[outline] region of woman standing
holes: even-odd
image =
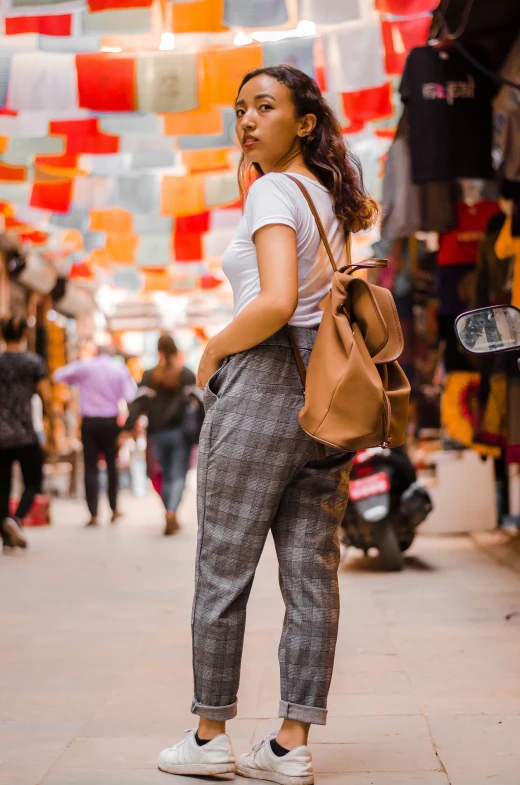
[[[161,468],[162,476],[161,496],[166,510],[166,524],[164,533],[167,537],[177,532],[180,527],[177,518],[177,510],[183,495],[189,464],[191,445],[185,434],[183,424],[186,400],[185,387],[195,384],[195,374],[179,362],[177,346],[170,335],[162,335],[158,342],[159,363],[151,370],[144,373],[136,398],[130,407],[130,412],[124,430],[132,430],[140,414],[146,414],[148,418],[147,434],[151,449]]]
[[[34,427],[32,398],[36,394],[40,395],[51,426],[51,436],[47,448],[51,450],[53,443],[54,421],[52,410],[52,395],[45,365],[40,356],[26,350],[28,328],[26,320],[7,316],[0,321],[0,336],[5,343],[5,351],[0,356],[0,532],[6,553],[16,547],[27,548],[27,540],[21,523],[29,512],[36,495],[41,490],[43,459],[43,452]],[[9,503],[11,492],[13,463],[19,462],[24,484],[24,491],[14,516],[9,515]]]
[[[345,254],[346,234],[371,226],[376,216],[376,206],[364,191],[359,165],[345,147],[340,126],[313,80],[289,65],[255,70],[244,77],[236,102],[236,131],[242,148],[241,183],[247,183],[251,166],[259,176],[248,192],[243,218],[223,259],[223,268],[234,290],[234,321],[210,341],[201,361],[197,381],[205,387],[206,418],[199,446],[198,487],[198,547],[193,622],[194,697],[191,711],[200,717],[198,730],[159,755],[159,768],[174,774],[214,774],[235,769],[235,759],[224,724],[235,716],[247,603],[255,571],[268,534],[271,529],[279,559],[281,592],[287,609],[279,649],[282,729],[265,738],[236,763],[237,774],[276,782],[309,785],[314,781],[311,754],[307,746],[310,723],[324,724],[338,628],[339,604],[337,572],[339,560],[338,528],[346,506],[352,454],[329,450],[325,461],[318,460],[317,443],[301,430],[297,415],[303,404],[302,387],[286,324],[307,363],[322,315],[319,305],[330,289],[332,270],[307,201],[288,173],[304,184],[316,206],[337,261]]]

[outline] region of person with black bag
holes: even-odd
[[[196,379],[193,372],[181,364],[178,357],[178,349],[172,337],[164,334],[158,341],[159,362],[154,368],[144,373],[135,400],[131,405],[124,431],[132,431],[139,416],[146,415],[148,419],[147,434],[150,447],[161,468],[162,474],[161,496],[166,510],[166,524],[164,533],[167,537],[174,534],[180,529],[177,517],[177,510],[183,496],[192,445],[197,442],[203,418],[202,402],[194,389]]]

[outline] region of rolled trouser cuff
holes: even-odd
[[[213,706],[207,706],[199,703],[195,700],[193,700],[191,708],[192,713],[210,720],[217,721],[226,721],[234,718],[237,713],[237,704],[236,700],[233,704],[219,707]]]
[[[327,710],[322,708],[300,705],[281,700],[279,706],[279,710],[278,717],[308,723],[322,725],[326,725],[327,714]]]

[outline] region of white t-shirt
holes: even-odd
[[[270,173],[258,179],[251,188],[247,197],[245,210],[233,240],[223,255],[222,262],[223,270],[230,282],[234,293],[234,317],[238,315],[261,291],[256,251],[252,237],[261,227],[272,224],[283,224],[292,227],[296,231],[298,264],[298,305],[290,321],[291,326],[306,327],[317,327],[323,315],[319,305],[330,289],[332,274],[332,268],[313,216],[303,194],[295,183],[282,173]],[[340,259],[345,247],[345,237],[343,229],[334,213],[331,194],[323,185],[303,175],[295,175],[306,186],[320,216],[336,262]]]

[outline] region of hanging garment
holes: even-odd
[[[463,202],[457,203],[457,225],[454,230],[440,235],[439,240],[438,265],[444,265],[465,264],[474,265],[477,260],[479,244],[484,235],[490,219],[501,211],[497,202],[483,200],[473,205],[469,205]]]
[[[353,22],[326,33],[322,37],[327,77],[328,89],[332,92],[354,92],[383,84],[387,81],[383,61],[383,43],[380,23],[377,19],[369,22]]]
[[[509,85],[503,84],[493,102],[493,114],[494,118],[493,141],[495,151],[500,159],[504,164],[504,176],[511,181],[520,181],[520,124],[519,117],[520,113],[519,90]],[[501,70],[500,75],[514,83],[520,84],[520,34],[519,34]]]
[[[55,111],[65,111],[78,109],[78,83],[73,55],[36,52],[23,52],[14,55],[12,59],[9,86],[9,100],[10,108],[17,111],[44,111],[48,115]]]
[[[459,444],[469,447],[473,444],[475,431],[478,427],[479,412],[478,395],[479,374],[474,372],[453,372],[448,373],[441,402],[441,423],[448,436]]]
[[[263,43],[263,64],[265,67],[274,66],[281,64],[288,64],[302,71],[312,78],[315,78],[314,59],[314,49],[315,37],[296,37],[294,38],[288,38],[277,41],[269,41]]]
[[[492,119],[491,99],[493,83],[456,51],[437,50],[426,46],[413,49],[408,56],[400,88],[401,97],[408,109],[409,115],[413,181],[417,183],[469,177],[490,179],[494,176],[491,159]],[[483,53],[475,52],[481,61],[484,57]]]
[[[512,265],[513,258],[499,259],[495,251],[495,245],[506,219],[505,213],[499,213],[489,220],[484,237],[479,244],[477,260],[475,290],[475,298],[472,308],[481,308],[498,304],[507,304],[511,301]]]
[[[198,54],[194,52],[139,52],[137,60],[137,109],[141,112],[160,113],[189,111],[198,107]]]
[[[504,260],[512,257],[513,273],[511,299],[511,304],[520,309],[520,237],[513,237],[511,232],[512,224],[512,217],[507,215],[495,245],[495,252],[498,259]]]
[[[394,139],[387,155],[382,190],[381,212],[382,216],[381,239],[391,242],[396,239],[404,237],[409,237],[421,230],[421,222],[419,196],[419,186],[413,185],[411,181],[411,163],[408,142],[404,135],[398,133]]]
[[[251,28],[263,28],[276,27],[285,23],[288,21],[288,17],[286,5],[286,0],[225,0],[223,17],[222,22],[229,26],[233,26]]]

